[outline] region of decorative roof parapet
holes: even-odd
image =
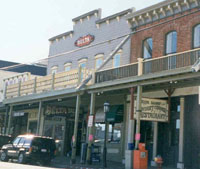
[[[125,15],[129,14],[135,11],[135,8],[132,8],[125,10],[115,14],[109,16],[96,21],[96,24],[100,24],[104,22],[109,22],[109,20],[117,18],[118,21],[119,19],[119,17]]]
[[[72,32],[74,31],[70,31],[63,33],[53,37],[48,40],[50,41],[54,41],[54,40],[62,38],[67,36],[74,33]]]
[[[189,10],[191,9],[199,6],[199,0],[166,0],[164,1],[151,6],[137,11],[126,16],[126,18],[133,28],[139,26],[146,24],[147,24],[150,22],[158,20],[175,14],[179,13],[183,11]]]
[[[88,17],[89,16],[96,15],[100,17],[101,17],[101,9],[98,9],[94,10],[79,16],[71,20],[74,22],[80,21],[80,20]]]

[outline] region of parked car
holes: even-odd
[[[0,135],[0,148],[1,150],[2,146],[9,143],[10,140],[11,142],[11,138],[12,139],[10,135]]]
[[[54,157],[56,149],[55,143],[54,139],[53,139],[46,137],[37,136],[31,135],[20,135],[14,139],[12,143],[2,146],[1,153],[0,157],[1,161],[7,161],[10,159],[18,159],[18,163],[22,163],[21,164],[29,162],[40,162],[45,165],[48,165]]]

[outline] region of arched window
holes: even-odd
[[[79,63],[79,67],[84,68],[86,68],[87,58],[83,58],[78,61]]]
[[[146,59],[152,58],[153,43],[152,38],[147,38],[149,39],[144,40],[143,45],[143,58]]]
[[[64,71],[70,71],[71,69],[71,67],[72,63],[70,62],[68,62],[64,64]]]
[[[56,73],[57,73],[58,69],[58,66],[53,66],[51,69],[51,74]]]
[[[178,52],[177,51],[177,32],[175,31],[171,31],[173,32],[169,32],[166,36],[166,54],[170,54]]]
[[[199,24],[195,26],[193,32],[193,48],[197,48],[200,47],[200,24]]]

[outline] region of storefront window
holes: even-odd
[[[53,127],[53,125],[45,125],[44,130],[44,136],[48,137],[52,137]]]
[[[108,142],[111,143],[120,143],[121,137],[121,133],[122,123],[112,123],[114,124],[109,124],[108,135]],[[97,142],[103,143],[104,139],[105,129],[105,124],[100,123],[96,123],[95,125],[96,129],[95,138],[95,142],[99,143]]]
[[[198,24],[198,25],[194,27],[193,38],[193,47],[196,48],[200,47],[200,24]]]

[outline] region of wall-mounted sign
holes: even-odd
[[[75,46],[80,47],[82,47],[88,45],[92,42],[94,41],[94,36],[92,35],[87,35],[82,37],[81,37],[75,41]]]
[[[168,104],[166,100],[155,99],[143,98],[142,99],[142,110],[141,114],[140,119],[146,121],[153,121],[164,122],[168,122]],[[134,117],[136,120],[136,100],[134,105],[135,105]]]
[[[48,115],[46,116],[51,115],[63,115],[72,114],[73,113],[74,114],[75,113],[75,109],[73,108],[60,107],[52,106],[47,106],[45,113],[45,115]]]
[[[13,115],[15,117],[17,117],[24,116],[25,112],[14,112]]]

